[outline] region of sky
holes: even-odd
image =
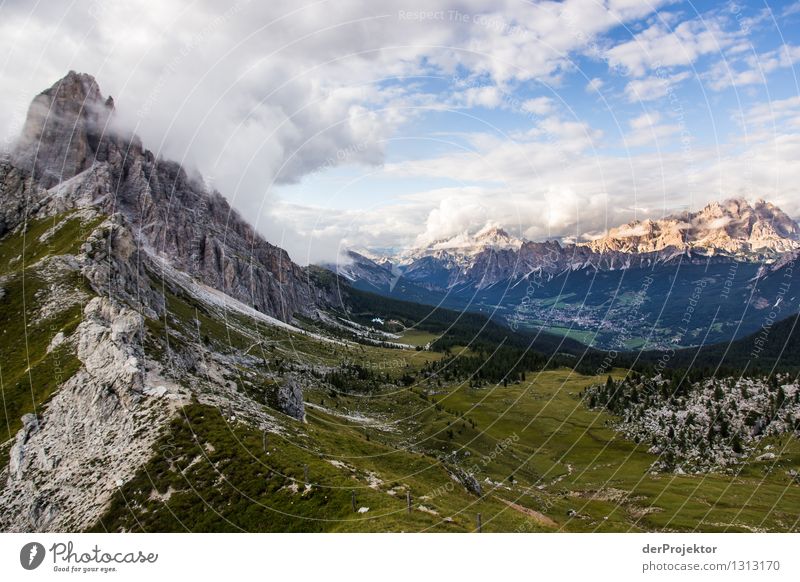
[[[800,60],[800,2],[691,2],[625,0],[545,2],[513,0],[255,1],[212,2],[74,0],[60,3],[0,0],[0,145],[8,148],[20,131],[30,99],[73,69],[94,75],[105,95],[113,95],[121,122],[136,130],[149,150],[200,172],[270,241],[283,246],[300,264],[335,260],[345,248],[397,251],[498,224],[514,235],[532,240],[585,241],[629,220],[658,217],[732,197],[770,200],[795,218],[800,217],[800,97],[796,66]]]

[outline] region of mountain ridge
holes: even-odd
[[[4,189],[0,220],[0,232],[11,230],[33,216],[50,215],[70,208],[93,206],[108,215],[121,214],[136,243],[135,255],[141,264],[151,254],[167,259],[177,268],[265,313],[288,322],[296,312],[312,316],[316,305],[326,301],[325,291],[314,287],[306,271],[291,261],[286,251],[268,242],[228,204],[222,195],[206,186],[200,178],[188,174],[180,164],[158,158],[144,147],[136,135],[120,131],[113,122],[114,103],[112,97],[104,98],[95,79],[88,74],[71,72],[33,99],[20,137],[6,162],[0,164],[0,181]]]

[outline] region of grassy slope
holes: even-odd
[[[527,383],[489,392],[460,389],[440,397],[440,402],[457,410],[468,411],[490,435],[519,434],[530,459],[529,466],[547,482],[564,476],[556,486],[545,487],[543,505],[553,504],[551,514],[568,530],[580,531],[645,529],[652,530],[746,531],[751,529],[798,530],[796,506],[800,503],[800,487],[793,483],[785,471],[800,466],[800,443],[794,438],[785,438],[777,449],[783,451],[778,462],[755,462],[748,465],[737,475],[710,474],[698,476],[650,475],[647,469],[656,457],[646,452],[647,447],[628,442],[604,425],[609,416],[585,409],[576,396],[588,379],[565,370],[543,372]],[[563,519],[569,509],[577,511],[577,517]]]
[[[607,428],[608,415],[586,409],[576,395],[591,382],[600,380],[560,369],[529,375],[528,381],[503,388],[472,389],[456,384],[440,386],[435,380],[419,380],[414,386],[384,390],[369,394],[335,394],[320,386],[306,391],[308,425],[279,416],[286,435],[269,434],[267,450],[263,449],[263,435],[251,427],[225,419],[217,409],[199,404],[188,405],[155,448],[153,461],[117,493],[96,531],[472,531],[479,512],[485,531],[573,531],[794,529],[800,488],[789,480],[786,469],[799,466],[800,446],[790,439],[777,467],[767,463],[753,463],[740,475],[672,476],[647,473],[655,457]],[[168,292],[170,314],[165,322],[151,325],[151,331],[177,330],[182,337],[191,331],[186,318],[199,317],[201,333],[220,351],[252,348],[254,336],[264,345],[265,368],[274,369],[277,361],[333,365],[346,358],[396,378],[441,355],[433,352],[360,346],[341,347],[234,316],[223,322],[186,298]],[[480,498],[454,482],[447,471],[455,466],[473,468],[485,494]],[[247,391],[252,378],[243,370],[230,370]],[[366,514],[353,513],[350,502],[355,490],[358,507],[370,507]],[[406,513],[405,490],[413,495],[414,511]],[[303,467],[308,466],[311,488],[304,492]]]
[[[4,443],[1,462],[5,462],[9,443],[21,425],[20,416],[39,409],[50,397],[58,385],[71,377],[80,366],[70,347],[65,344],[47,354],[47,348],[55,335],[62,331],[66,337],[74,332],[82,317],[82,305],[77,305],[53,312],[52,316],[42,321],[36,319],[49,286],[57,284],[87,293],[91,292],[86,282],[80,275],[73,273],[45,280],[31,266],[44,257],[76,253],[81,242],[97,222],[83,223],[80,218],[66,214],[29,223],[27,231],[9,234],[0,241],[0,274],[3,278],[4,295],[0,301],[0,371],[2,375],[2,413],[0,417],[0,442]],[[60,227],[45,243],[38,240],[43,234],[55,226]]]

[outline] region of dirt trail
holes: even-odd
[[[538,523],[543,526],[551,528],[559,528],[558,524],[553,520],[547,516],[539,512],[499,497],[497,498],[511,508],[533,519]]]

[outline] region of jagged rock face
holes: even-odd
[[[640,222],[636,221],[610,230],[607,236],[587,244],[588,248],[599,253],[610,252],[638,253],[658,251],[668,247],[681,248],[687,244],[686,233],[689,228],[689,224],[679,220],[668,220],[654,221],[649,219]]]
[[[113,121],[113,100],[104,99],[93,77],[73,72],[37,97],[32,104],[21,138],[11,157],[11,163],[0,166],[1,201],[0,229],[7,230],[19,224],[26,213],[38,211],[54,212],[75,206],[94,205],[107,214],[122,213],[136,237],[134,260],[144,262],[143,254],[153,254],[169,261],[173,266],[269,315],[288,321],[296,313],[313,314],[317,305],[328,300],[326,292],[313,286],[305,270],[293,263],[285,251],[267,242],[231,208],[220,194],[207,188],[200,177],[190,177],[179,164],[158,159],[144,148],[137,137],[119,132]]]
[[[710,254],[724,252],[736,254],[762,250],[785,252],[800,247],[798,235],[800,229],[794,221],[773,204],[759,200],[752,206],[745,199],[731,199],[721,203],[712,203],[696,213],[688,212],[658,220],[635,221],[610,230],[607,235],[585,245],[597,252],[617,251],[631,253],[655,252],[670,248],[702,250]]]
[[[404,264],[400,263],[389,268],[351,251],[351,261],[342,265],[327,267],[353,281],[366,281],[379,291],[386,291],[401,278],[431,291],[445,292],[456,287],[474,290],[481,290],[500,283],[505,284],[532,276],[542,277],[547,280],[561,273],[585,269],[614,270],[651,267],[656,264],[668,264],[678,261],[685,263],[722,262],[732,260],[729,255],[708,256],[694,250],[671,246],[657,251],[635,253],[618,250],[595,251],[587,246],[571,244],[562,245],[556,241],[536,242],[525,242],[516,250],[508,248],[487,248],[468,257],[463,256],[457,257],[445,251],[422,256]]]
[[[41,206],[41,201],[47,196],[44,191],[28,173],[7,162],[0,162],[0,193],[2,197],[0,201],[0,236],[5,235],[7,231],[22,223],[26,214],[36,213]]]
[[[49,347],[68,345],[81,365],[34,414],[26,415],[11,447],[4,486],[0,492],[0,529],[4,531],[71,531],[89,528],[103,513],[113,492],[148,460],[160,431],[184,402],[183,388],[162,377],[153,362],[144,362],[143,341],[153,339],[143,321],[165,315],[165,301],[160,282],[171,289],[180,285],[172,275],[178,273],[194,286],[202,282],[266,314],[288,321],[296,312],[311,313],[329,298],[309,282],[307,272],[292,262],[285,251],[266,242],[221,197],[175,163],[157,159],[134,137],[114,129],[113,100],[103,98],[93,78],[72,73],[33,100],[22,136],[8,159],[0,161],[0,236],[24,227],[27,221],[67,213],[93,225],[90,235],[82,234],[71,254],[48,256],[36,263],[40,272],[61,268],[84,275],[94,293],[67,296],[72,301],[86,302],[83,319],[73,334],[57,333]],[[238,393],[217,394],[211,376],[225,386],[222,369],[233,365],[220,354],[199,358],[193,348],[170,354],[168,362],[184,372],[202,359],[207,383],[195,393],[202,401],[256,411],[264,420],[263,405],[248,401],[238,407]],[[301,384],[290,379],[277,392],[280,409],[296,419],[305,418]],[[48,314],[66,308],[65,301],[46,302]],[[65,296],[56,286],[46,291],[54,297]],[[210,363],[216,356],[223,362],[218,372]]]
[[[29,109],[22,134],[12,154],[12,159],[15,165],[30,172],[36,181],[47,189],[84,171],[97,161],[105,161],[109,152],[103,145],[103,137],[110,129],[109,124],[113,110],[113,99],[103,100],[98,85],[92,76],[71,71],[68,75],[34,98]]]
[[[378,262],[355,251],[347,251],[340,261],[335,264],[329,264],[324,266],[332,271],[337,273],[349,281],[364,281],[377,288],[387,288],[391,286],[393,279],[393,264],[390,262]]]

